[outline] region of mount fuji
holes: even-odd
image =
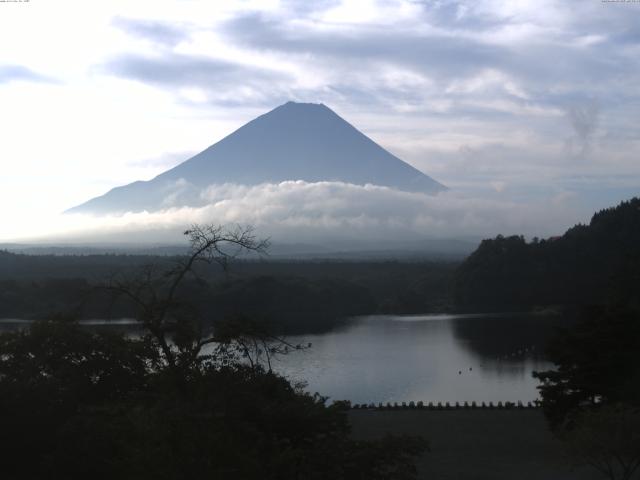
[[[323,104],[300,103],[288,102],[254,119],[223,139],[182,163],[148,181],[137,181],[127,185],[114,188],[105,194],[70,209],[64,213],[119,214],[126,212],[155,211],[178,206],[201,206],[205,201],[200,193],[207,187],[226,184],[255,185],[295,180],[310,182],[333,181],[360,185],[371,184],[406,191],[433,194],[446,190],[445,186],[393,155],[362,133]]]

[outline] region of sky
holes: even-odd
[[[348,223],[374,229],[402,226],[421,235],[494,235],[499,233],[556,234],[579,221],[588,221],[592,212],[638,194],[640,179],[640,3],[593,0],[484,0],[466,1],[444,0],[190,1],[54,1],[0,1],[0,242],[106,225],[112,228],[185,219],[229,221],[336,228]],[[62,218],[59,213],[119,185],[149,179],[211,145],[255,117],[289,100],[324,103],[382,146],[452,189],[440,199],[405,197],[402,193],[368,189],[366,206],[353,198],[355,186],[291,184],[232,189],[224,210],[219,203],[205,210],[95,220]],[[321,206],[305,217],[309,192],[339,199],[328,213]],[[278,215],[257,217],[254,206],[271,203]],[[290,194],[302,208],[282,214]]]

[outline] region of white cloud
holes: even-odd
[[[250,224],[255,226],[258,233],[283,242],[311,241],[320,242],[358,237],[369,242],[422,238],[479,237],[494,236],[499,233],[537,235],[547,235],[559,232],[581,219],[574,208],[562,202],[570,196],[553,198],[550,202],[526,205],[507,201],[462,197],[450,192],[434,196],[371,185],[360,186],[341,182],[321,182],[287,181],[279,183],[248,186],[231,184],[213,185],[199,193],[204,205],[196,207],[175,207],[156,212],[129,213],[119,216],[95,217],[83,215],[65,215],[56,220],[54,228],[47,232],[40,231],[48,239],[84,240],[98,238],[112,238],[125,243],[136,239],[156,242],[180,239],[179,233],[193,223],[236,224]],[[189,187],[185,182],[180,182],[166,192],[168,205]],[[141,232],[152,232],[145,237]],[[552,201],[554,208],[549,210]]]

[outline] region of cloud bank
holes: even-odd
[[[96,217],[81,215],[65,216],[62,231],[69,232],[67,239],[117,239],[123,242],[144,241],[148,242],[179,241],[183,229],[194,223],[235,224],[252,224],[260,236],[268,236],[281,243],[311,242],[317,244],[360,240],[368,246],[377,242],[380,246],[399,240],[490,237],[499,234],[549,235],[558,233],[575,221],[576,212],[557,198],[543,204],[536,205],[463,197],[451,192],[445,192],[434,196],[372,185],[361,186],[342,182],[322,182],[287,181],[250,186],[232,184],[212,185],[196,192],[187,182],[177,182],[167,189],[165,203],[168,208],[155,212],[128,213],[118,216]],[[185,196],[199,199],[199,206],[171,206]]]

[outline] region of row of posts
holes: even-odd
[[[484,402],[479,403],[475,402],[456,402],[452,404],[448,402],[430,402],[427,404],[421,401],[415,402],[389,403],[352,404],[351,408],[363,410],[365,409],[388,410],[422,409],[431,410],[445,410],[468,409],[531,409],[540,407],[540,400],[524,403],[520,401],[516,402],[500,402],[495,403],[491,402],[486,403]]]

